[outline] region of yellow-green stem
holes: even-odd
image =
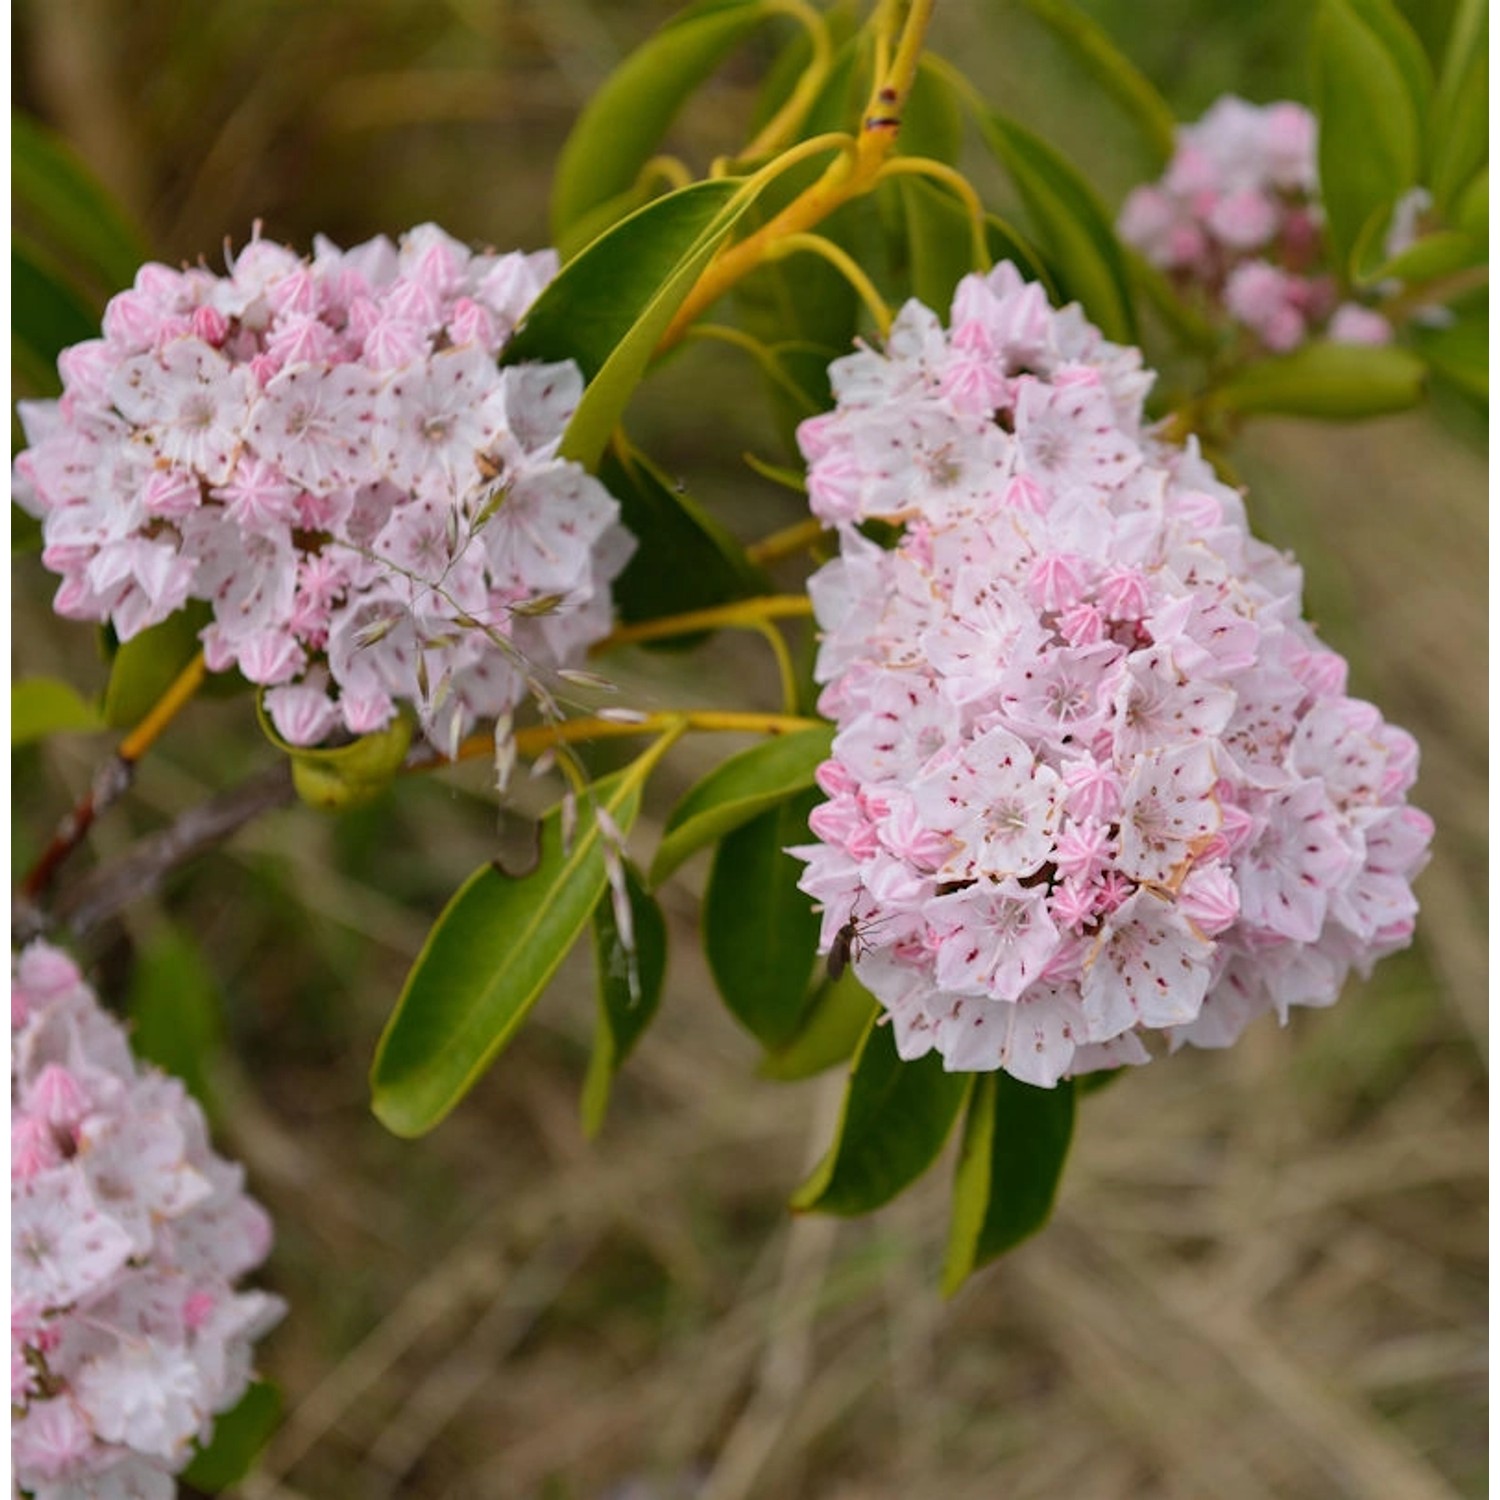
[[[855,291],[871,315],[882,338],[888,333],[892,318],[891,310],[861,267],[840,247],[823,236],[806,232],[788,234],[768,248],[766,260],[777,260],[794,253],[803,252],[816,254],[834,267]]]
[[[669,638],[722,628],[760,629],[762,623],[771,619],[809,616],[813,610],[807,595],[767,595],[619,627],[592,648],[591,654],[602,654],[619,646]]]

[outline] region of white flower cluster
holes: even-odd
[[[812,509],[839,531],[841,552],[809,585],[823,636],[817,668],[823,712],[839,725],[811,829],[802,888],[823,904],[823,946],[846,946],[858,976],[889,1010],[903,1057],[938,1048],[950,1070],[1003,1070],[1039,1086],[1097,1068],[1149,1060],[1145,1038],[1226,1046],[1257,1013],[1333,1002],[1348,972],[1408,943],[1416,909],[1409,882],[1425,861],[1432,824],[1404,801],[1418,761],[1412,738],[1345,693],[1346,665],[1301,619],[1301,575],[1293,561],[1250,536],[1241,500],[1197,455],[1158,443],[1141,426],[1149,375],[1137,351],[1108,344],[1073,305],[1058,312],[1008,264],[959,284],[948,329],[917,302],[900,311],[883,352],[861,351],[832,366],[836,409],[801,426]],[[903,528],[888,551],[857,529],[874,518]]]
[[[210,670],[236,667],[260,685],[279,733],[297,746],[385,727],[402,701],[415,705],[431,741],[446,750],[475,722],[508,712],[525,694],[523,661],[539,669],[573,664],[610,626],[609,586],[634,547],[604,487],[556,449],[583,386],[573,363],[496,368],[496,357],[556,266],[555,254],[477,254],[429,224],[393,243],[382,236],[345,252],[319,237],[311,260],[257,237],[232,261],[228,276],[149,263],[106,310],[102,337],[63,351],[61,400],[20,404],[29,447],[15,462],[16,500],[44,521],[44,564],[63,575],[54,608],[65,617],[111,621],[122,640],[199,599],[213,612],[202,637]]]
[[[272,1242],[269,1218],[243,1191],[243,1171],[212,1152],[201,1112],[177,1080],[135,1062],[120,1024],[105,1012],[67,954],[38,941],[13,962],[11,1080],[12,1456],[15,1483],[36,1500],[168,1500],[177,1491],[171,1476],[189,1462],[194,1441],[209,1438],[214,1416],[236,1405],[251,1379],[251,1345],[283,1316],[281,1300],[260,1291],[235,1291],[235,1282],[264,1259]]]

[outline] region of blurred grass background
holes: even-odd
[[[284,1391],[288,1419],[243,1494],[253,1500],[732,1497],[874,1500],[1172,1499],[1437,1500],[1485,1494],[1485,538],[1483,420],[1446,395],[1420,413],[1352,428],[1261,422],[1237,449],[1257,528],[1304,562],[1310,614],[1353,663],[1353,689],[1419,735],[1425,763],[1416,798],[1439,822],[1416,945],[1328,1010],[1256,1028],[1230,1054],[1184,1053],[1088,1100],[1054,1225],[945,1305],[936,1294],[949,1166],[867,1223],[789,1219],[783,1200],[829,1133],[839,1084],[773,1085],[753,1078],[754,1049],[717,1007],[693,932],[700,864],[665,891],[675,946],[664,1011],[625,1073],[601,1141],[584,1142],[575,1111],[593,1014],[588,963],[571,960],[518,1041],[447,1125],[417,1145],[392,1140],[367,1113],[365,1072],[376,1035],[429,922],[461,879],[495,850],[496,816],[479,771],[429,779],[337,820],[294,809],[267,816],[93,939],[87,955],[120,994],[133,948],[150,947],[168,919],[197,938],[211,968],[229,1044],[212,1077],[220,1133],[278,1219],[279,1243],[266,1278],[293,1306],[262,1362]],[[548,174],[573,115],[617,60],[675,6],[643,0],[17,0],[14,100],[61,130],[140,220],[162,259],[219,259],[252,225],[304,246],[318,229],[345,243],[433,218],[459,236],[504,247],[544,245]],[[1229,89],[1256,100],[1306,96],[1303,1],[1095,0],[1087,6],[1189,119]],[[797,519],[797,502],[749,474],[741,450],[777,457],[773,428],[733,351],[697,346],[653,377],[630,416],[636,438],[747,539]],[[1017,4],[948,2],[932,37],[984,90],[1082,163],[1112,207],[1141,171],[1121,122]],[[98,827],[78,869],[268,761],[242,701],[198,703],[143,768],[135,796]],[[633,704],[774,701],[774,676],[753,643],[737,638],[683,657],[629,653],[613,663]],[[14,667],[96,686],[103,674],[89,629],[53,620],[39,563],[14,563]],[[14,759],[13,860],[26,862],[91,775],[99,745],[68,738]],[[677,139],[696,166],[736,146],[770,43],[738,56],[689,110]],[[647,809],[656,815],[728,746],[693,743],[675,751]],[[1452,6],[1413,0],[1407,13],[1433,45]]]

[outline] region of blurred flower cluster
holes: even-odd
[[[106,309],[102,336],[61,354],[62,399],[20,404],[29,447],[15,462],[16,499],[44,521],[44,563],[63,576],[54,607],[66,617],[109,621],[123,640],[199,599],[212,611],[202,635],[209,670],[235,668],[268,690],[265,704],[281,736],[297,746],[381,729],[409,702],[435,745],[449,750],[476,721],[504,714],[524,696],[528,672],[573,662],[610,626],[609,586],[633,548],[608,492],[578,465],[557,457],[559,439],[583,389],[574,364],[497,367],[496,358],[557,264],[555,254],[477,254],[428,224],[393,242],[383,236],[345,252],[320,237],[310,260],[258,237],[231,259],[228,275],[149,264]]]
[[[1123,206],[1118,225],[1119,235],[1185,289],[1195,290],[1272,352],[1287,353],[1315,334],[1348,344],[1383,344],[1391,339],[1391,326],[1377,311],[1353,301],[1340,301],[1336,280],[1329,274],[1318,190],[1315,118],[1306,108],[1287,101],[1257,107],[1231,95],[1220,98],[1196,124],[1178,127],[1174,154],[1160,182],[1135,188]]]
[[[89,1495],[151,1500],[175,1494],[172,1478],[211,1431],[214,1416],[237,1404],[251,1377],[251,1345],[283,1316],[281,1300],[262,1292],[234,1290],[237,1280],[264,1260],[272,1241],[268,1216],[243,1190],[243,1170],[212,1152],[201,1111],[179,1081],[135,1062],[120,1023],[107,1015],[67,954],[38,941],[13,960],[11,1080],[12,1452],[17,1486],[39,1500]]]
[[[1425,861],[1431,821],[1404,803],[1418,760],[1414,740],[1345,692],[1347,665],[1301,619],[1301,573],[1292,561],[1249,535],[1242,501],[1196,453],[1158,443],[1141,424],[1150,379],[1137,351],[1108,344],[1075,305],[1058,312],[1008,264],[959,284],[948,328],[915,301],[900,312],[883,353],[864,349],[831,367],[836,409],[801,426],[813,511],[840,531],[840,554],[809,583],[823,637],[817,668],[822,710],[839,729],[818,781],[828,800],[814,811],[802,888],[823,904],[823,946],[846,945],[859,978],[889,1009],[903,1057],[938,1049],[950,1070],[1004,1070],[1032,1084],[1151,1057],[1142,1038],[1225,1046],[1259,1013],[1333,1002],[1348,972],[1408,943],[1416,910],[1409,881]],[[888,550],[858,529],[873,519],[902,528]]]

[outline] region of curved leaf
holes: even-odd
[[[810,899],[796,887],[803,865],[783,850],[808,838],[807,816],[821,794],[811,791],[797,794],[726,834],[716,850],[703,901],[702,922],[705,951],[717,986],[730,1011],[764,1045],[773,1049],[788,1040],[801,1024],[822,925]]]
[[[1331,239],[1342,265],[1348,266],[1361,232],[1372,216],[1384,212],[1416,179],[1421,149],[1420,115],[1402,64],[1352,0],[1322,0],[1313,35],[1314,96],[1319,123],[1319,171]]]
[[[616,442],[606,454],[598,470],[604,483],[621,505],[621,521],[637,539],[637,549],[612,588],[617,614],[626,623],[689,611],[768,591],[770,581],[746,557],[743,547],[721,524],[628,443]],[[662,644],[679,648],[700,638],[678,638]]]
[[[957,1172],[943,1283],[944,1293],[951,1295],[972,1272],[1038,1231],[1049,1217],[1072,1136],[1075,1112],[1074,1087],[1068,1080],[1048,1090],[1025,1084],[1000,1071],[978,1076],[969,1106]]]
[[[1417,347],[1432,368],[1465,391],[1483,400],[1488,398],[1489,351],[1487,318],[1467,316],[1444,328],[1417,331]]]
[[[239,1483],[249,1471],[281,1421],[282,1399],[278,1386],[264,1381],[253,1382],[235,1407],[214,1419],[212,1439],[196,1452],[191,1462],[179,1477],[182,1483],[201,1493],[217,1493]]]
[[[791,796],[813,786],[816,769],[829,756],[833,731],[829,725],[768,739],[727,759],[697,783],[683,797],[671,813],[650,869],[649,882],[655,889],[693,853],[722,838]]]
[[[613,901],[601,900],[594,912],[592,930],[597,983],[597,1010],[593,1050],[580,1104],[585,1134],[595,1136],[604,1122],[613,1079],[660,1006],[667,959],[667,926],[659,904],[644,886],[634,867],[627,862],[624,868],[625,890],[631,913],[632,937],[628,944],[621,935]]]
[[[265,736],[290,759],[293,785],[301,802],[324,811],[337,812],[363,806],[378,797],[394,780],[404,762],[412,737],[412,722],[403,714],[384,729],[361,736],[350,743],[329,748],[305,748],[289,744],[278,734],[259,700],[256,711]]]
[[[55,368],[56,357],[64,348],[99,335],[99,322],[86,300],[32,247],[14,238],[11,245],[12,350],[24,351],[27,374],[38,395],[51,395],[61,390],[61,383]]]
[[[104,700],[104,718],[112,728],[131,728],[144,717],[200,649],[199,633],[212,617],[210,607],[205,601],[190,601],[184,608],[119,645],[114,654]]]
[[[1394,346],[1372,347],[1321,342],[1308,344],[1289,355],[1252,362],[1216,391],[1211,398],[1215,406],[1242,414],[1279,414],[1312,416],[1328,419],[1355,419],[1408,409],[1420,403],[1426,385],[1423,361],[1408,350]]]
[[[873,1019],[856,1054],[845,1095],[837,1135],[826,1156],[790,1201],[794,1211],[816,1210],[843,1215],[861,1215],[889,1201],[923,1173],[938,1156],[974,1079],[972,1074],[944,1072],[941,1055],[933,1051],[913,1061],[902,1061],[896,1051],[893,1028]]]
[[[66,681],[48,677],[30,677],[12,681],[11,687],[11,743],[14,748],[37,741],[58,733],[95,732],[107,727],[100,711]]]
[[[222,1043],[220,988],[198,942],[189,932],[164,924],[139,950],[131,978],[128,1004],[133,1052],[183,1081],[201,1104],[211,1103],[209,1080],[213,1057]]]
[[[1362,279],[1372,284],[1394,279],[1408,286],[1425,282],[1486,261],[1487,246],[1471,234],[1453,230],[1441,230],[1421,237],[1399,254],[1386,261]]]
[[[1452,20],[1431,111],[1429,131],[1431,161],[1427,177],[1440,211],[1447,213],[1475,170],[1487,162],[1488,44],[1488,0],[1459,0]]]
[[[589,921],[608,885],[603,840],[593,807],[602,807],[622,832],[627,832],[638,813],[646,756],[632,766],[593,785],[592,800],[580,808],[572,845],[563,847],[560,806],[541,820],[541,859],[530,875],[510,879],[488,864],[476,871],[454,896],[430,932],[380,1040],[371,1071],[372,1105],[376,1116],[397,1135],[413,1137],[431,1130],[450,1112],[510,1040]]]
[[[589,211],[628,192],[688,96],[768,14],[760,0],[720,2],[695,6],[673,19],[626,58],[593,95],[571,130],[558,162],[553,185],[551,216],[553,236],[560,241]]]
[[[780,1081],[797,1081],[813,1076],[850,1058],[879,1010],[878,1004],[849,968],[836,980],[824,977],[805,1006],[805,1020],[794,1036],[784,1045],[766,1054],[756,1070],[759,1077]]]
[[[42,243],[90,283],[90,292],[101,296],[130,285],[139,266],[149,257],[144,237],[81,160],[62,139],[22,112],[11,112],[12,209],[16,226]]]
[[[693,184],[652,202],[612,228],[568,264],[541,294],[502,356],[502,363],[575,359],[589,383],[561,441],[560,453],[593,469],[599,459],[663,332],[707,263],[754,198],[756,190],[734,179],[716,179]]]
[[[1139,342],[1124,256],[1106,212],[1088,182],[1060,153],[1016,122],[998,113],[980,116],[983,135],[1013,181],[1057,282],[1060,297],[1077,300],[1107,338],[1124,343]]]
[[[1045,24],[1088,72],[1122,108],[1137,129],[1146,146],[1153,168],[1164,167],[1174,150],[1176,123],[1172,110],[1156,88],[1118,48],[1100,25],[1066,0],[1022,0],[1030,12]]]

